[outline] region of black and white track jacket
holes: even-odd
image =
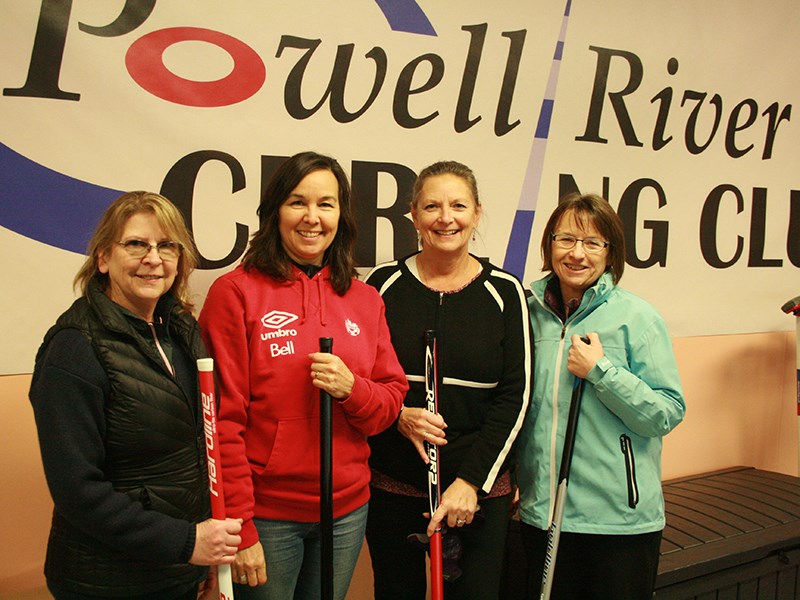
[[[497,477],[508,469],[513,445],[526,413],[532,386],[532,358],[531,327],[524,290],[516,277],[477,257],[482,266],[482,272],[464,288],[456,292],[442,293],[427,288],[417,276],[415,256],[377,266],[368,274],[366,282],[378,289],[386,305],[386,315],[396,352],[411,386],[403,405],[411,407],[426,407],[424,376],[425,330],[436,330],[439,386],[439,411],[445,419],[447,444],[441,448],[440,461],[443,490],[458,476],[477,486],[482,494],[489,493]],[[396,480],[413,485],[421,490],[427,490],[427,468],[410,442],[393,426],[370,439],[372,468]]]

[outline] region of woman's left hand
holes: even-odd
[[[400,433],[411,441],[425,464],[430,464],[430,459],[425,445],[425,441],[440,447],[447,444],[444,430],[447,426],[440,413],[435,414],[424,408],[404,407],[398,418],[397,428]]]
[[[330,353],[316,352],[308,355],[311,361],[310,370],[310,375],[313,385],[329,393],[332,397],[341,399],[349,397],[353,390],[355,379],[354,375],[339,357]]]
[[[595,331],[587,334],[590,343],[586,344],[579,335],[572,335],[571,340],[572,344],[569,351],[567,366],[568,371],[577,377],[584,379],[599,360],[604,356],[603,349],[599,336]]]
[[[446,517],[447,527],[452,528],[462,527],[471,523],[478,508],[477,487],[461,478],[456,478],[454,482],[448,487],[442,495],[439,506],[431,518],[427,531],[428,537],[432,536]]]

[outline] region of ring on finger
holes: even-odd
[[[245,574],[244,574],[239,577],[239,581],[242,583],[246,583],[248,579],[247,575]]]
[[[457,519],[456,522],[457,525],[464,525],[466,522],[466,520],[464,519]]]

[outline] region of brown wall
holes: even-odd
[[[795,332],[782,332],[746,335],[682,338],[674,341],[687,403],[686,421],[664,440],[663,475],[666,479],[737,465],[745,465],[797,475],[797,420],[795,404]],[[0,423],[6,424],[0,439],[0,467],[4,491],[0,496],[0,527],[4,542],[0,547],[0,594],[43,587],[42,567],[52,506],[42,472],[32,413],[27,398],[30,375],[0,376]],[[366,548],[362,554],[348,599],[359,600],[371,597],[371,575]]]

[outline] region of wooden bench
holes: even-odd
[[[800,478],[746,467],[734,467],[727,469],[663,482],[667,520],[662,540],[655,600],[800,600]],[[532,598],[518,520],[514,519],[510,524],[502,596],[506,600],[527,600]]]
[[[735,467],[729,469],[667,481],[663,485],[668,522],[663,535],[656,593],[656,600],[698,599],[779,600],[800,598],[800,579],[797,574],[800,563],[800,478],[746,467]]]

